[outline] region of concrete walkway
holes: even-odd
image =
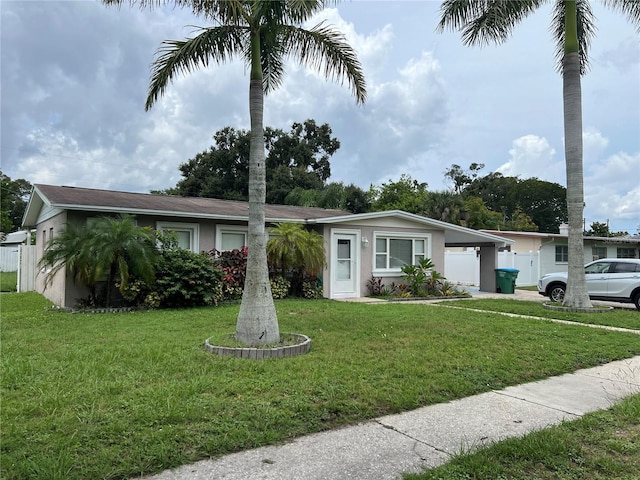
[[[503,439],[521,435],[569,420],[575,419],[589,412],[608,408],[625,397],[640,392],[640,356],[547,379],[431,406],[399,414],[381,417],[356,426],[305,436],[283,445],[259,448],[185,466],[147,478],[155,480],[284,480],[398,479],[404,473],[417,472],[446,463],[451,455]]]

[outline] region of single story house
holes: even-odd
[[[507,247],[511,252],[522,253],[539,252],[539,275],[556,272],[567,271],[568,267],[568,228],[567,224],[561,224],[557,234],[548,233],[482,230],[482,232],[501,237],[515,242]],[[603,237],[589,236],[583,236],[584,248],[584,264],[602,258],[640,258],[640,236]]]
[[[323,276],[324,296],[328,298],[362,297],[368,295],[367,282],[372,276],[383,277],[385,283],[401,280],[401,264],[414,262],[421,257],[430,257],[437,271],[444,272],[445,247],[478,247],[481,267],[480,289],[488,291],[496,291],[495,271],[498,250],[515,242],[503,237],[458,226],[397,210],[359,214],[337,210],[266,204],[266,226],[279,222],[297,222],[323,235],[327,261]],[[41,257],[48,242],[70,222],[86,222],[93,217],[118,214],[134,214],[138,225],[178,232],[180,246],[196,251],[229,250],[247,245],[248,203],[239,201],[134,193],[73,187],[35,184],[25,212],[22,226],[36,230],[37,258]],[[36,270],[36,289],[58,306],[71,306],[85,295],[83,288],[75,284],[63,268],[53,279],[47,279],[48,271]]]

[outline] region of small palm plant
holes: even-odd
[[[326,264],[325,259],[324,238],[316,232],[304,229],[302,225],[293,223],[277,223],[270,231],[272,236],[267,245],[267,255],[270,264],[279,271],[280,275],[284,278],[290,277],[292,285],[298,290],[306,276],[316,277],[322,270]]]
[[[65,229],[50,241],[39,263],[42,268],[50,268],[48,281],[65,266],[72,275],[75,282],[88,286],[90,293],[90,303],[97,303],[97,286],[99,282],[106,281],[106,307],[111,306],[111,293],[113,283],[117,280],[121,289],[126,288],[131,274],[152,283],[154,277],[153,263],[157,254],[154,235],[151,230],[137,226],[133,216],[122,216],[120,217],[102,217],[87,225],[67,224]]]

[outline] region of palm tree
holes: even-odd
[[[556,42],[556,57],[563,80],[564,127],[569,235],[568,242],[568,283],[563,305],[574,307],[590,307],[591,303],[588,295],[584,270],[583,233],[583,213],[584,207],[581,92],[581,76],[586,72],[588,65],[588,49],[595,32],[594,19],[588,0],[549,0],[555,3],[551,30]],[[445,0],[441,7],[441,16],[438,28],[441,32],[447,27],[461,31],[463,43],[467,45],[505,42],[516,25],[543,4],[546,0]],[[640,3],[636,0],[602,0],[605,5],[626,15],[640,31]]]
[[[155,238],[151,230],[136,226],[133,216],[123,216],[118,218],[104,217],[95,220],[88,225],[68,224],[62,232],[50,240],[40,262],[41,267],[50,268],[49,279],[66,266],[76,282],[87,286],[90,291],[90,301],[95,303],[97,299],[96,289],[97,283],[106,278],[106,307],[111,306],[111,291],[114,280],[118,280],[122,288],[126,288],[131,274],[141,277],[148,282],[152,282],[154,278],[153,260],[157,252],[155,246]]]
[[[98,278],[106,276],[106,305],[110,306],[113,281],[117,281],[122,289],[127,288],[131,273],[150,283],[154,280],[155,274],[153,266],[157,252],[155,245],[155,237],[151,229],[144,228],[137,226],[133,216],[125,215],[117,218],[109,217],[102,217],[94,221],[90,228],[91,237],[89,244]]]
[[[365,83],[360,64],[354,51],[339,32],[321,23],[308,30],[300,26],[325,5],[323,0],[174,0],[175,5],[190,7],[194,13],[200,14],[218,26],[199,29],[199,35],[182,41],[165,41],[157,53],[157,57],[152,66],[152,74],[146,105],[147,111],[165,91],[177,73],[188,73],[200,67],[206,68],[212,60],[218,63],[225,62],[235,55],[242,56],[250,71],[249,108],[251,124],[249,166],[249,222],[248,243],[249,253],[244,291],[236,326],[236,338],[247,346],[279,342],[279,328],[269,282],[266,252],[265,205],[266,192],[263,111],[264,95],[283,83],[285,57],[297,57],[301,63],[315,68],[334,79],[347,79],[358,103],[363,103],[366,97]],[[168,3],[157,0],[138,0],[141,6]],[[103,0],[108,4],[121,4],[125,0]]]
[[[321,272],[325,264],[324,238],[316,232],[304,229],[301,224],[291,223],[277,223],[271,230],[272,237],[267,243],[267,253],[269,262],[281,271],[284,278],[291,269],[295,269],[300,274],[305,272],[311,275],[316,275]]]
[[[65,226],[64,230],[54,237],[50,239],[39,262],[39,267],[44,270],[48,270],[45,285],[50,284],[57,273],[65,267],[76,283],[87,286],[90,291],[90,301],[95,303],[96,295],[96,285],[99,280],[91,252],[89,248],[91,235],[86,225],[70,223]]]

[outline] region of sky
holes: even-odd
[[[554,45],[549,30],[552,8],[547,4],[517,26],[506,44],[464,47],[457,32],[437,32],[440,1],[355,0],[342,2],[324,11],[307,24],[309,28],[323,20],[340,30],[357,53],[367,82],[368,99],[364,105],[357,105],[347,85],[333,82],[291,60],[283,85],[265,98],[265,125],[289,131],[292,123],[310,119],[329,124],[342,146],[331,159],[331,181],[353,183],[366,190],[406,174],[436,190],[449,189],[443,173],[454,163],[466,168],[473,162],[486,164],[482,174],[496,171],[523,179],[534,177],[566,186],[563,138],[562,79],[557,70]],[[249,130],[248,71],[240,58],[177,78],[148,113],[144,108],[152,62],[162,41],[188,38],[198,26],[211,26],[186,10],[171,8],[108,7],[97,1],[0,1],[1,107],[0,168],[5,175],[38,183],[143,192],[173,187],[182,178],[178,166],[213,145],[212,134],[224,127]],[[590,52],[590,70],[582,79],[584,155],[585,223],[608,222],[612,231],[640,231],[640,38],[627,18],[593,0],[597,31]]]

